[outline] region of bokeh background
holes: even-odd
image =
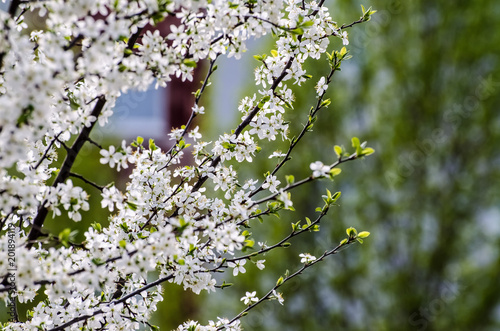
[[[308,234],[292,241],[292,247],[268,254],[264,273],[247,263],[247,271],[234,286],[209,296],[184,293],[178,286],[166,284],[165,299],[152,321],[168,331],[189,318],[205,321],[219,316],[233,317],[245,307],[239,300],[248,289],[262,296],[288,268],[291,272],[301,266],[298,252],[308,252],[317,256],[336,245],[345,235],[345,228],[352,226],[372,233],[363,246],[356,245],[328,259],[282,288],[285,299],[284,307],[274,301],[263,304],[242,320],[245,330],[500,330],[500,123],[500,2],[496,0],[460,1],[373,0],[362,4],[378,10],[370,22],[349,29],[351,60],[345,62],[326,93],[332,100],[330,107],[321,113],[314,129],[299,145],[294,158],[282,172],[300,178],[310,175],[309,163],[317,159],[330,164],[334,159],[333,144],[350,147],[350,137],[357,136],[377,151],[373,156],[341,166],[344,172],[333,182],[317,182],[292,193],[297,212],[284,212],[280,219],[268,217],[263,225],[251,224],[256,239],[266,237],[269,245],[289,233],[291,223],[314,215],[325,189],[343,192],[339,204],[321,225],[321,231]],[[269,39],[250,44],[248,53],[239,61],[221,61],[208,98],[203,99],[208,113],[199,125],[213,137],[222,130],[229,132],[240,118],[235,109],[240,98],[254,91],[252,70],[258,64],[251,56],[270,48]],[[146,95],[132,94],[121,100],[110,131],[93,132],[94,139],[104,144],[139,135],[160,137],[169,125],[164,112],[155,110],[169,98],[168,91],[150,92]],[[290,131],[298,133],[315,98],[316,79],[295,90],[297,104],[288,116],[293,124]],[[89,147],[82,152],[76,170],[102,184],[121,179],[112,172],[98,171],[98,152]],[[361,12],[358,1],[328,0],[332,15],[340,24],[357,20]],[[275,163],[262,154],[252,166],[242,169],[246,176],[260,177]],[[316,77],[328,74],[325,66],[311,63],[307,70]],[[64,222],[54,220],[46,224],[56,234],[64,228]],[[92,220],[107,217],[104,212],[86,215]],[[87,187],[94,199],[99,194]],[[339,50],[341,44],[336,41],[332,46]],[[223,279],[233,282],[230,275]],[[164,120],[164,128],[157,125]]]

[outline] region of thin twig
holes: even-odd
[[[46,149],[44,153],[40,159],[37,163],[34,168],[36,171],[43,161],[47,156],[53,145],[56,141],[60,141],[58,139],[62,132],[61,132],[55,136],[51,141],[49,145]]]
[[[292,274],[284,278],[280,281],[270,290],[261,298],[256,302],[246,308],[227,323],[226,325],[230,325],[245,315],[248,311],[252,309],[269,298],[278,288],[282,286],[287,282],[299,275],[304,271],[314,265],[324,260],[327,256],[339,253],[341,248],[346,247],[351,244],[356,242],[356,239],[350,237],[347,242],[343,244],[340,244],[333,249],[329,251],[324,252],[320,257],[313,261],[309,263],[304,264],[302,267]],[[225,326],[221,326],[216,330],[221,330],[225,328]]]
[[[306,227],[299,230],[294,230],[288,235],[277,243],[271,246],[268,246],[259,250],[259,251],[255,252],[242,256],[226,259],[227,262],[234,262],[240,260],[249,259],[252,257],[263,254],[269,251],[278,247],[282,247],[282,245],[292,238],[303,233],[312,229],[315,225],[319,224],[321,220],[327,213],[329,208],[324,209],[318,217]]]
[[[101,186],[89,180],[88,180],[82,176],[82,175],[71,172],[69,174],[70,177],[74,177],[79,179],[90,185],[94,187],[100,191],[102,192],[105,186]]]

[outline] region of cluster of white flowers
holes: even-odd
[[[316,259],[316,257],[311,255],[312,254],[306,253],[302,253],[298,255],[301,257],[301,263],[309,264],[315,261]]]
[[[330,171],[330,167],[328,165],[324,165],[321,161],[314,161],[316,162],[310,164],[310,168],[313,172],[312,176],[316,178],[319,177],[329,176],[328,175]]]
[[[212,274],[231,268],[234,276],[246,272],[245,263],[250,260],[262,271],[265,261],[250,256],[228,259],[254,242],[242,226],[257,215],[264,215],[258,205],[269,200],[279,201],[284,209],[293,209],[290,193],[280,188],[281,182],[275,172],[263,178],[241,180],[233,161],[253,162],[261,140],[275,141],[277,136],[289,142],[285,111],[295,102],[290,85],[301,85],[308,77],[303,65],[307,58],[319,59],[329,45],[330,37],[341,37],[346,44],[347,36],[331,18],[323,2],[292,0],[210,0],[97,0],[12,1],[12,5],[46,17],[46,29],[29,33],[14,9],[10,13],[0,12],[0,231],[11,225],[19,227],[16,254],[17,270],[15,284],[18,302],[36,301],[28,321],[8,324],[4,330],[90,330],[104,328],[111,330],[137,329],[148,320],[162,296],[161,282],[173,282],[196,293],[215,290],[218,285]],[[144,147],[142,138],[127,146],[100,148],[100,163],[119,170],[134,165],[124,192],[112,185],[100,187],[101,207],[113,212],[106,227],[93,219],[82,244],[73,244],[64,233],[42,242],[43,223],[47,215],[64,216],[73,221],[81,221],[89,207],[88,193],[74,183],[79,180],[70,170],[84,143],[94,143],[89,136],[95,124],[105,125],[112,114],[116,98],[130,89],[147,89],[153,82],[164,87],[174,76],[192,81],[195,64],[204,58],[214,62],[221,55],[240,57],[248,39],[261,37],[272,32],[276,35],[276,48],[270,55],[260,56],[261,65],[255,70],[255,80],[261,91],[241,101],[242,122],[231,134],[222,134],[214,143],[204,141],[198,127],[175,128],[170,135],[174,145],[166,152],[151,142]],[[241,330],[240,321],[219,318],[205,326],[193,321],[182,324],[177,330]],[[168,15],[175,15],[180,21],[165,38],[156,31],[142,32],[146,24],[159,22]],[[325,176],[330,169],[317,162],[312,168],[314,177]],[[7,259],[6,234],[0,240],[0,262]],[[181,162],[186,150],[194,154],[193,166]],[[193,108],[193,117],[206,113],[197,100]],[[242,300],[246,304],[257,302],[255,292],[248,293]],[[317,86],[320,99],[327,86],[323,76]],[[3,281],[0,287],[0,298],[8,299],[8,288]],[[7,264],[0,264],[0,279],[9,273]],[[269,195],[257,202],[252,197],[261,190]],[[41,301],[34,300],[42,287],[46,298]],[[151,282],[152,271],[159,272],[159,279]],[[61,167],[53,164],[66,153]],[[287,155],[276,151],[270,156],[281,158]],[[311,263],[311,257],[301,255],[304,263]],[[273,296],[283,303],[281,295],[273,290]],[[186,134],[193,145],[185,143]]]
[[[80,186],[73,186],[72,180],[67,180],[67,182],[58,184],[57,187],[47,187],[47,192],[43,196],[44,206],[53,212],[53,216],[60,216],[61,212],[60,207],[69,212],[68,213],[68,217],[75,221],[80,221],[82,217],[79,211],[80,209],[84,211],[89,210],[88,195]]]
[[[100,164],[109,164],[110,168],[114,168],[116,164],[118,172],[121,168],[128,169],[128,163],[134,162],[131,156],[132,152],[132,148],[130,146],[126,146],[126,142],[122,140],[122,147],[118,152],[113,145],[109,146],[109,150],[103,149],[99,150],[102,157],[100,160]]]

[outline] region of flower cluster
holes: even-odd
[[[315,261],[316,259],[316,257],[311,255],[312,254],[306,253],[302,253],[298,255],[301,257],[301,263],[309,264]]]
[[[258,256],[284,244],[266,245],[251,255],[242,255],[244,250],[253,248],[254,238],[246,229],[252,220],[285,209],[294,210],[289,190],[315,178],[326,176],[330,168],[319,161],[311,165],[314,177],[282,185],[280,169],[299,139],[290,139],[286,112],[295,101],[291,86],[300,85],[309,78],[303,66],[308,58],[317,60],[325,53],[332,37],[339,37],[347,44],[347,34],[331,18],[323,2],[289,0],[243,1],[208,0],[138,1],[114,0],[11,1],[9,13],[0,11],[0,221],[0,231],[12,225],[19,228],[16,253],[18,267],[14,285],[18,302],[33,302],[28,321],[9,323],[4,330],[51,330],[138,329],[147,322],[162,297],[162,283],[171,282],[197,293],[215,291],[220,285],[213,274],[230,269],[233,276],[246,272],[245,265],[249,260],[262,270],[266,261]],[[95,125],[105,126],[113,112],[116,98],[131,89],[146,89],[155,82],[159,87],[168,84],[173,76],[192,81],[196,64],[203,59],[210,61],[211,67],[192,107],[192,117],[186,125],[171,131],[172,148],[163,151],[151,139],[146,147],[141,136],[130,145],[102,147],[89,137]],[[213,142],[204,141],[199,128],[190,126],[193,118],[208,112],[199,102],[219,56],[239,58],[246,49],[246,41],[272,33],[276,38],[275,49],[268,55],[255,56],[261,62],[255,73],[255,80],[260,90],[251,96],[245,97],[238,108],[242,115],[240,124],[229,134],[222,134]],[[110,183],[102,187],[71,171],[76,158],[85,143],[100,148],[100,164],[121,170],[133,165],[124,191]],[[90,220],[82,243],[76,243],[69,228],[58,234],[45,234],[45,218],[59,216],[71,222],[86,221],[84,212],[90,209],[89,194],[76,183],[81,180],[99,191],[100,205],[112,213],[108,220]],[[277,142],[290,142],[288,153],[275,152],[270,156],[282,159],[277,167],[262,178],[244,178],[238,171],[238,163],[252,162],[260,150],[260,141]],[[194,321],[183,323],[177,330],[241,330],[240,315],[232,319],[220,318],[204,326]],[[29,32],[17,12],[27,10],[45,18],[46,29]],[[157,31],[144,31],[147,24],[155,24],[170,15],[177,17],[179,23],[170,27],[170,33],[164,37]],[[320,102],[333,74],[340,64],[340,60],[330,64],[328,79],[321,78],[316,88]],[[0,241],[0,262],[8,258],[3,232]],[[247,292],[243,304],[261,303],[254,292]],[[0,297],[8,300],[9,285],[0,284]],[[293,233],[289,238],[316,226],[321,218]],[[274,288],[265,296],[283,302],[283,298]],[[0,278],[9,274],[7,264],[0,264]],[[188,165],[183,159],[186,152],[193,153],[193,163]],[[310,255],[301,255],[303,264],[314,261]],[[324,105],[317,101],[316,112]],[[363,156],[356,154],[347,161]],[[43,292],[45,299],[37,300]]]
[[[330,171],[330,167],[328,165],[324,165],[321,161],[314,161],[316,162],[310,164],[310,169],[313,171],[312,176],[316,178],[319,177],[323,177],[328,175]]]

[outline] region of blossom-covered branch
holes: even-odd
[[[293,175],[284,176],[286,186],[279,171],[290,159],[295,147],[330,101],[324,97],[333,75],[348,57],[346,48],[329,50],[331,38],[339,38],[345,46],[348,42],[346,28],[368,20],[373,11],[364,9],[360,20],[339,26],[331,17],[323,1],[272,0],[268,1],[121,0],[77,1],[48,0],[44,1],[12,1],[8,13],[0,12],[0,135],[0,278],[0,296],[10,304],[32,302],[27,321],[19,322],[16,316],[4,326],[5,330],[53,330],[138,329],[143,325],[151,327],[148,320],[162,297],[162,282],[172,282],[196,293],[211,292],[225,284],[218,284],[213,274],[230,270],[235,275],[245,272],[243,265],[247,260],[283,246],[291,238],[318,228],[319,222],[339,196],[328,191],[317,219],[304,225],[292,224],[292,232],[273,245],[248,254],[239,252],[252,249],[256,240],[266,242],[266,238],[254,238],[245,229],[253,219],[294,209],[290,191],[309,182],[338,175],[340,164],[369,155],[374,151],[356,138],[352,139],[353,153],[335,145],[337,160],[329,165],[324,161],[309,160],[302,165],[311,169],[311,175],[296,182]],[[192,81],[195,68],[201,60],[209,60],[209,69],[195,96],[191,116],[184,126],[172,129],[169,135],[173,146],[164,152],[152,139],[137,137],[134,142],[107,146],[91,138],[93,128],[108,124],[117,98],[131,89],[145,90],[151,85],[166,86],[174,76]],[[238,57],[247,50],[246,42],[272,33],[276,44],[268,53],[254,56],[260,62],[254,74],[258,92],[243,98],[238,108],[242,119],[230,133],[223,133],[213,142],[206,141],[193,119],[211,111],[199,102],[209,86],[219,56]],[[287,112],[295,104],[292,86],[300,86],[311,78],[304,66],[307,60],[316,61],[325,57],[328,66],[316,86],[317,97],[298,136],[290,138]],[[99,149],[101,159],[89,161],[118,170],[131,168],[124,191],[112,184],[99,185],[77,173],[73,166],[86,141],[93,148]],[[252,162],[261,155],[282,158],[279,164],[262,177],[244,179],[239,164]],[[197,322],[185,322],[178,330],[187,330],[196,324],[200,330],[240,329],[241,314],[231,320],[221,317],[202,326]],[[145,27],[163,21],[169,15],[179,19],[166,36]],[[23,18],[27,11],[44,18],[46,29],[30,31]],[[89,220],[84,212],[92,208],[105,208],[111,213],[108,220]],[[59,233],[51,233],[44,224],[49,217],[62,219],[67,229]],[[260,151],[262,142],[289,146],[285,154]],[[96,206],[90,203],[88,194],[79,184],[83,182],[98,190],[101,198]],[[77,243],[71,222],[85,222],[84,240]],[[312,261],[310,255],[305,256],[307,267],[337,252],[337,248]],[[252,291],[242,301],[261,303]],[[185,153],[193,153],[193,161],[186,165]],[[256,265],[263,270],[265,260],[258,260]]]

